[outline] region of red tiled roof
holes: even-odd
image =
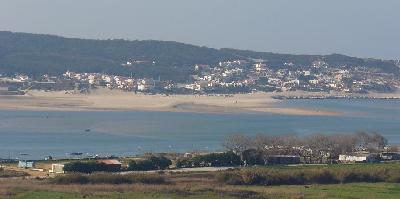
[[[122,163],[117,160],[100,160],[97,162],[109,165],[121,165]]]

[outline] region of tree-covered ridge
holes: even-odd
[[[354,58],[341,55],[330,55],[326,56],[308,55],[293,55],[246,51],[230,49],[216,49],[185,44],[176,42],[147,40],[143,41],[136,40],[132,41],[124,40],[101,40],[66,38],[49,35],[22,33],[5,32],[0,31],[0,73],[22,73],[30,75],[49,74],[59,75],[68,70],[79,72],[102,72],[111,74],[128,75],[132,74],[136,77],[147,77],[160,78],[165,80],[184,81],[188,79],[193,69],[192,65],[199,64],[215,64],[221,61],[247,58],[262,58],[267,60],[273,66],[279,66],[286,62],[292,62],[302,65],[309,65],[315,60],[323,57],[328,63],[333,64],[361,65],[377,67],[386,71],[398,73],[399,69],[392,61],[386,61]],[[131,67],[124,67],[120,65],[130,59],[145,61],[149,61],[149,63],[135,65]]]
[[[384,60],[368,58],[369,59],[358,58],[339,54],[321,55],[302,55],[282,54],[267,52],[257,52],[246,50],[241,50],[224,48],[220,51],[238,56],[243,58],[248,57],[259,59],[263,59],[268,60],[269,65],[273,67],[279,67],[286,63],[292,62],[297,65],[306,66],[310,66],[314,61],[318,60],[322,60],[332,66],[356,66],[375,67],[380,69],[385,72],[399,74],[399,68],[393,60]]]

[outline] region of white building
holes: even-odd
[[[51,166],[51,170],[48,171],[51,173],[59,174],[64,173],[64,165],[62,164],[52,164]]]
[[[13,79],[14,81],[19,82],[25,82],[29,80],[29,77],[25,75],[19,75],[14,78]]]
[[[255,70],[259,72],[261,71],[265,71],[266,69],[266,64],[262,63],[256,63],[255,65],[254,63]]]
[[[137,85],[137,89],[140,91],[145,91],[150,90],[154,88],[154,83],[156,83],[152,80],[148,79],[143,79],[139,81]]]
[[[360,163],[362,162],[366,163],[371,162],[375,162],[377,160],[377,156],[376,154],[372,154],[368,153],[366,154],[362,154],[344,155],[339,155],[339,162],[346,163]]]
[[[313,84],[318,84],[320,82],[318,80],[314,79],[308,81],[310,82],[308,83]]]

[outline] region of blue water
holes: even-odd
[[[30,155],[23,158],[39,159],[49,155],[61,158],[72,152],[81,152],[91,154],[125,156],[150,152],[172,151],[179,152],[198,150],[205,150],[212,151],[221,149],[221,143],[226,136],[237,133],[249,135],[255,135],[259,133],[274,134],[283,134],[292,133],[300,135],[305,135],[313,133],[349,133],[362,130],[379,132],[386,136],[391,143],[400,143],[400,100],[290,100],[284,101],[278,106],[289,107],[301,107],[319,110],[328,110],[342,112],[343,116],[295,116],[260,113],[242,114],[238,113],[226,114],[206,114],[159,112],[117,112],[113,111],[97,112],[86,111],[82,112],[32,111],[0,110],[0,158],[17,158],[19,153],[26,153]],[[84,131],[91,128],[90,132]]]

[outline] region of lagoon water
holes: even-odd
[[[305,135],[313,133],[349,133],[362,130],[379,132],[386,136],[391,143],[400,143],[400,100],[354,100],[337,99],[335,100],[290,100],[282,101],[279,106],[288,107],[299,107],[342,112],[343,116],[296,116],[261,113],[244,113],[214,114],[158,112],[88,111],[34,111],[0,110],[0,158],[17,158],[22,153],[30,154],[23,158],[34,159],[41,159],[49,155],[61,158],[72,152],[79,152],[90,154],[126,156],[148,152],[160,152],[171,151],[180,152],[198,150],[214,151],[221,149],[221,143],[226,136],[237,133],[249,135],[255,135],[259,133],[274,134],[292,134]],[[90,133],[84,130],[90,128]]]

